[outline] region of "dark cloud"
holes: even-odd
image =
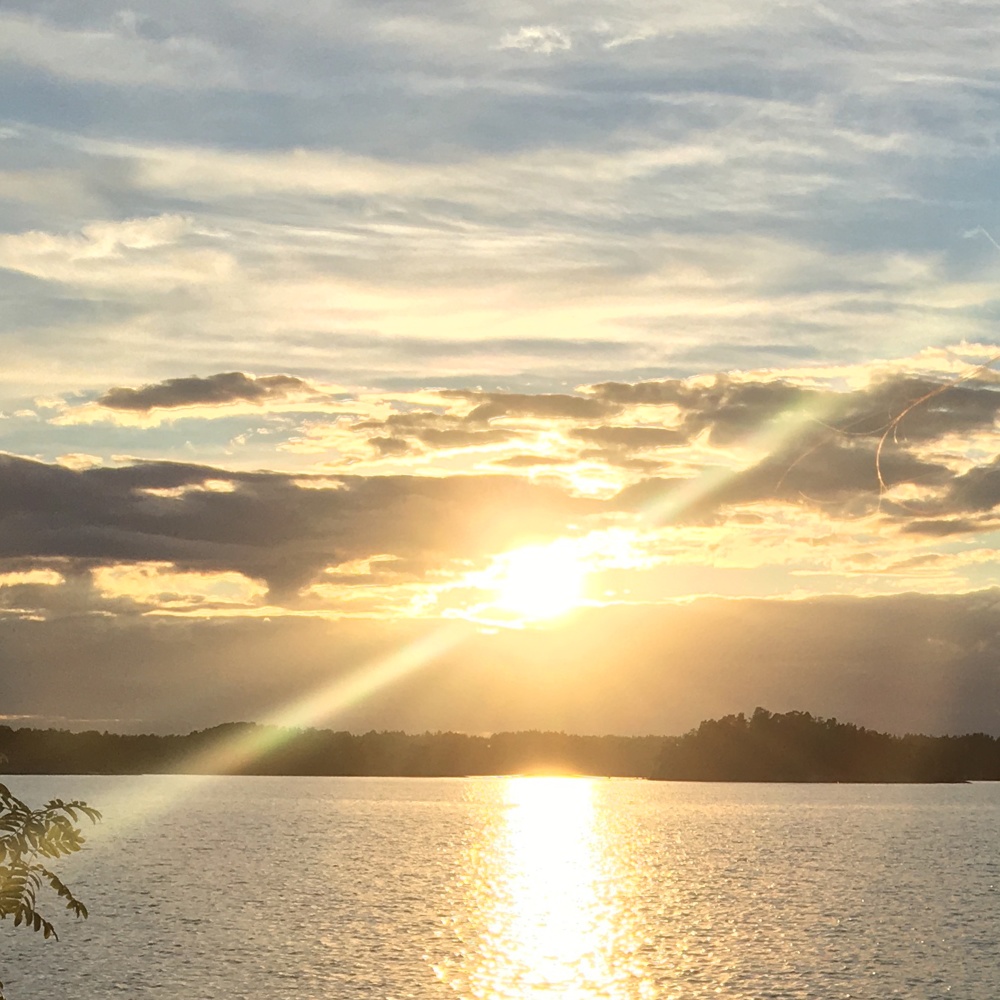
[[[690,487],[692,483],[690,479],[678,478],[650,477],[624,488],[615,496],[613,503],[618,509],[635,512],[639,512],[671,495],[678,489]]]
[[[653,475],[663,472],[663,463],[655,459],[648,459],[637,457],[621,449],[595,449],[585,449],[579,453],[578,459],[595,461],[618,468],[648,475]]]
[[[903,376],[891,376],[863,390],[838,396],[832,409],[836,425],[846,433],[868,436],[882,436],[891,428],[894,440],[902,442],[920,442],[933,440],[948,434],[968,435],[993,426],[1000,410],[1000,392],[992,381],[983,380],[957,384]]]
[[[894,732],[1000,732],[1000,592],[986,591],[956,596],[903,595],[889,598],[815,598],[797,601],[705,599],[682,605],[622,606],[587,609],[554,628],[484,635],[469,626],[456,648],[418,665],[410,676],[317,723],[358,731],[372,729],[488,731],[537,728],[596,733],[681,733],[705,718],[766,706],[776,711],[803,710]],[[19,622],[0,631],[0,662],[19,666],[4,674],[5,713],[123,719],[136,729],[181,730],[236,719],[257,719],[417,641],[440,624],[414,621],[328,621],[299,618],[210,621],[90,618]]]
[[[568,520],[598,508],[596,502],[570,497],[556,488],[509,476],[410,477],[336,477],[335,488],[307,488],[298,476],[269,473],[237,473],[210,467],[159,462],[77,471],[12,456],[0,456],[0,559],[70,560],[86,565],[159,560],[191,571],[236,571],[267,582],[274,596],[287,598],[328,566],[380,554],[442,560],[500,550],[520,541],[559,534]],[[203,488],[208,482],[228,485],[228,491]],[[149,490],[177,491],[177,495],[159,495]]]
[[[377,436],[368,439],[370,444],[383,456],[393,456],[404,455],[410,451],[410,445],[405,439],[394,437],[387,437]]]
[[[941,535],[965,533],[969,531],[993,530],[999,525],[995,518],[990,516],[1000,505],[1000,457],[987,464],[973,467],[966,472],[951,479],[946,490],[935,497],[913,506],[914,511],[926,518],[916,522],[907,529],[916,533]]]
[[[622,450],[639,450],[669,446],[679,446],[685,444],[688,439],[686,435],[674,429],[639,426],[604,426],[573,429],[570,436],[594,445],[609,449]]]
[[[614,382],[598,384],[593,388],[597,398],[625,406],[646,405],[676,406],[680,412],[679,434],[689,440],[706,430],[711,440],[715,444],[728,444],[756,431],[765,423],[785,414],[810,405],[816,406],[822,397],[821,392],[777,380],[766,382],[744,382],[721,373],[710,382],[689,382],[675,379],[631,384]]]
[[[469,421],[451,414],[444,414],[429,410],[415,410],[408,412],[392,414],[383,420],[369,420],[359,421],[352,425],[355,430],[378,430],[384,433],[368,440],[383,454],[401,454],[411,448],[407,441],[416,441],[429,449],[451,449],[473,447],[501,443],[517,436],[515,431],[501,428],[469,427]]]
[[[494,393],[463,389],[459,390],[440,390],[440,396],[450,399],[462,399],[476,404],[465,419],[470,422],[485,422],[500,417],[524,417],[546,419],[570,419],[591,420],[618,414],[622,409],[617,403],[596,398],[567,394],[545,394]]]
[[[378,430],[386,432],[368,439],[381,455],[399,455],[414,450],[411,442],[419,442],[425,449],[440,450],[467,448],[502,443],[517,437],[516,431],[499,428],[470,427],[468,421],[453,415],[423,410],[393,414],[383,420],[368,420],[356,422],[352,428],[356,430]]]
[[[876,443],[869,440],[832,437],[804,449],[793,445],[771,455],[753,467],[737,474],[713,491],[708,498],[712,502],[725,504],[750,503],[775,499],[838,505],[842,509],[856,501],[860,503],[859,512],[878,502],[885,488],[905,483],[940,486],[948,482],[952,474],[945,466],[922,460],[905,451],[891,450],[878,457]]]
[[[392,585],[423,580],[432,565],[428,560],[416,558],[381,558],[371,561],[365,572],[339,573],[334,569],[325,571],[319,579],[319,583],[346,586]],[[325,600],[321,597],[315,597],[310,601],[315,607],[325,609]]]
[[[568,431],[572,439],[588,445],[577,457],[601,461],[647,478],[624,489],[610,503],[572,497],[553,484],[540,485],[515,476],[387,477],[339,476],[333,488],[308,489],[297,475],[239,472],[191,464],[159,462],[78,471],[11,456],[0,457],[0,560],[69,560],[75,567],[156,560],[194,571],[236,571],[267,583],[276,599],[287,600],[330,566],[375,555],[443,562],[499,550],[526,538],[555,537],[573,518],[603,510],[649,511],[660,505],[678,519],[718,519],[728,510],[771,502],[806,504],[837,516],[860,516],[878,508],[916,534],[944,536],[969,531],[970,514],[990,512],[1000,503],[1000,460],[959,475],[915,452],[915,444],[943,434],[992,426],[1000,394],[987,382],[948,386],[906,378],[889,379],[863,391],[839,393],[796,387],[779,381],[742,383],[721,375],[711,382],[603,383],[591,395],[490,393],[472,390],[442,391],[443,398],[468,401],[472,411],[464,417],[427,409],[394,414],[381,421],[358,421],[353,428],[375,432],[368,440],[382,455],[402,455],[416,450],[457,448],[517,441],[517,430],[488,425],[498,415],[587,422]],[[682,479],[641,451],[677,445],[698,434],[728,442],[790,412],[805,411],[774,452],[745,470],[702,469],[701,479]],[[118,389],[118,405],[137,409],[298,391],[305,383],[290,376],[251,377],[235,373],[204,379],[176,379],[135,390]],[[633,403],[675,404],[669,427],[602,423]],[[521,454],[498,460],[510,470],[565,463],[573,457]],[[883,498],[887,487],[910,483],[927,490],[929,497],[905,507]],[[901,416],[899,428],[876,457],[885,428]]]
[[[863,516],[879,506],[885,487],[908,483],[943,487],[951,479],[951,472],[944,466],[922,460],[904,451],[890,451],[877,460],[875,441],[832,437],[814,444],[805,441],[784,447],[750,468],[727,473],[722,470],[705,470],[701,479],[652,478],[622,489],[613,503],[626,510],[651,509],[663,501],[677,520],[714,518],[726,507],[778,501],[811,505],[841,516]],[[684,490],[683,507],[670,506],[669,500]],[[905,518],[906,510],[886,503],[885,508]]]
[[[875,571],[880,573],[891,574],[905,573],[936,565],[942,563],[946,558],[939,553],[926,553],[891,563],[884,569]]]
[[[149,608],[127,597],[107,598],[96,589],[89,573],[76,571],[60,584],[19,583],[0,586],[0,609],[11,612],[28,614],[32,616],[42,615],[47,618],[101,615],[118,617],[138,614]]]
[[[1000,503],[1000,458],[996,458],[991,464],[976,467],[956,478],[952,485],[944,505],[949,511],[956,512],[991,511]]]
[[[451,428],[464,426],[464,422],[461,418],[431,410],[413,410],[411,411],[391,414],[383,420],[360,420],[352,425],[355,430],[376,430],[388,432],[394,435],[415,434],[430,428],[439,429]]]
[[[592,388],[596,397],[622,406],[641,405],[678,405],[691,394],[683,380],[677,379],[645,381],[635,383],[609,382],[597,384]]]
[[[419,432],[416,436],[424,444],[432,448],[442,449],[480,446],[506,442],[517,436],[514,432],[498,428],[482,430],[456,429],[436,429],[430,428]]]
[[[139,388],[113,387],[98,399],[99,404],[110,409],[144,412],[159,408],[170,408],[199,405],[215,406],[236,402],[261,403],[270,400],[281,399],[293,394],[312,391],[308,383],[297,377],[282,374],[256,377],[239,372],[227,372],[205,377],[195,376],[169,379],[159,383],[145,385]]]
[[[779,418],[800,416],[805,424],[812,423],[817,433],[830,428],[847,436],[878,437],[893,429],[895,441],[923,442],[949,434],[966,434],[993,427],[1000,407],[1000,393],[991,379],[954,384],[900,375],[891,376],[864,389],[843,392],[805,387],[782,381],[740,381],[722,373],[709,382],[672,380],[631,383],[609,382],[593,386],[594,398],[623,406],[650,405],[676,406],[680,412],[679,432],[690,439],[707,430],[713,444],[733,444]]]
[[[995,522],[991,525],[985,525],[981,522],[973,520],[956,518],[957,519],[942,519],[916,520],[905,525],[902,530],[907,533],[940,537],[975,533],[992,528],[1000,527],[1000,523]]]
[[[574,460],[569,458],[552,456],[521,454],[494,461],[492,464],[511,468],[529,468],[545,466],[553,466],[571,464]]]
[[[427,449],[436,450],[444,450],[477,447],[506,442],[517,436],[514,432],[498,428],[482,429],[473,429],[453,427],[444,429],[428,428],[414,432],[408,441],[404,436],[392,437],[377,436],[368,439],[382,456],[402,455],[414,450],[410,442],[416,440]]]

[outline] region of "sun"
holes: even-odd
[[[649,555],[640,550],[634,534],[614,528],[517,548],[490,556],[487,564],[430,588],[412,604],[416,614],[433,612],[445,618],[462,618],[486,629],[511,628],[518,629],[557,618],[578,609],[597,607],[615,601],[618,591],[606,588],[605,574],[608,570],[643,569],[649,564]]]
[[[539,620],[557,617],[583,604],[588,567],[575,546],[567,539],[544,545],[524,547],[498,556],[487,574],[486,584],[496,595],[493,605],[498,609],[523,620]]]

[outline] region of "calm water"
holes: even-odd
[[[58,944],[0,924],[0,972],[11,1000],[90,998],[451,998],[821,998],[952,997],[987,1000],[1000,996],[997,950],[1000,933],[1000,786],[814,786],[670,784],[583,779],[45,778],[12,778],[13,790],[37,802],[51,795],[84,797],[108,814],[87,852],[61,868],[93,912],[85,924],[58,919],[62,939]]]

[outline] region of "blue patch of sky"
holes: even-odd
[[[0,299],[4,303],[0,317],[0,339],[9,345],[22,344],[33,347],[45,344],[57,345],[66,340],[69,329],[99,322],[117,323],[139,312],[132,304],[114,300],[89,298],[75,293],[72,287],[18,272],[0,268]],[[75,340],[98,340],[101,336],[95,331],[78,331],[68,334]]]
[[[259,465],[262,454],[273,462],[275,446],[295,435],[298,424],[305,419],[316,419],[316,414],[292,414],[273,416],[245,414],[210,419],[180,418],[147,428],[124,426],[109,423],[81,424],[61,426],[49,424],[38,418],[9,416],[0,420],[0,450],[36,457],[50,462],[65,454],[80,453],[97,455],[107,462],[115,455],[142,458],[217,463],[230,467],[239,466],[244,457],[254,466]],[[233,438],[247,434],[247,444],[232,444]],[[261,427],[269,431],[265,436],[256,433]]]

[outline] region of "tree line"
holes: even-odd
[[[251,775],[374,776],[456,776],[548,772],[696,781],[870,782],[945,782],[1000,779],[1000,739],[983,733],[958,736],[893,735],[797,711],[776,714],[759,707],[749,716],[742,713],[705,721],[683,736],[584,736],[555,732],[505,732],[485,736],[448,732],[413,734],[392,731],[356,733],[317,729],[282,729],[250,723],[231,723],[182,735],[138,735],[0,726],[0,755],[7,757],[6,772],[63,774],[212,773]],[[218,752],[229,745],[248,751],[232,755]]]
[[[59,774],[216,773],[254,775],[373,776],[448,776],[510,774],[540,771],[648,778],[655,766],[663,743],[662,737],[583,736],[554,732],[506,732],[483,736],[449,732],[414,734],[392,731],[355,733],[317,729],[285,730],[251,723],[230,723],[182,735],[138,735],[0,726],[0,753],[7,757],[6,773],[40,773]],[[252,749],[231,760],[218,751],[230,745]]]
[[[953,782],[977,780],[1000,780],[1000,739],[981,733],[957,736],[893,735],[801,712],[775,713],[758,707],[749,718],[742,713],[704,722],[683,736],[666,738],[653,777],[665,780],[816,782]]]

